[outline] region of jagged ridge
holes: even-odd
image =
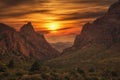
[[[32,57],[40,60],[44,60],[52,58],[57,56],[61,54],[60,53],[49,45],[49,43],[45,40],[44,35],[40,34],[35,32],[33,27],[31,23],[32,22],[29,22],[23,26],[20,30],[20,32],[18,32],[14,29],[2,23],[0,25],[0,50],[2,50],[0,54],[10,53],[14,53],[16,57],[17,56],[19,58],[26,58],[30,59]]]

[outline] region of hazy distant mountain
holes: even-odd
[[[65,68],[66,67],[75,67],[80,66],[86,68],[84,67],[95,66],[102,67],[106,65],[111,65],[118,68],[116,68],[117,70],[120,65],[120,64],[117,63],[120,63],[120,0],[119,1],[115,3],[112,5],[111,6],[105,15],[97,19],[92,23],[88,23],[83,26],[83,28],[82,32],[78,35],[76,37],[73,46],[64,50],[63,53],[64,54],[60,57],[49,61],[48,64],[50,65],[54,65],[54,64],[61,67]]]
[[[51,43],[52,46],[60,52],[61,52],[65,49],[71,46],[72,46],[73,43],[71,42],[59,42],[55,43]]]
[[[20,29],[20,32],[18,32],[14,29],[2,23],[0,23],[0,51],[1,51],[0,55],[5,55],[3,54],[9,53],[9,55],[13,55],[13,53],[15,57],[16,56],[19,58],[33,58],[31,57],[42,60],[53,58],[59,55],[60,55],[60,53],[52,47],[50,45],[45,39],[43,35],[35,32],[31,23],[30,22],[26,24]]]

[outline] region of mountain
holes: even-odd
[[[44,57],[49,58],[53,58],[59,55],[60,53],[52,47],[51,46],[45,39],[43,35],[34,31],[33,27],[30,21],[29,23],[24,25],[20,30],[20,33],[29,44],[31,45],[32,49],[30,49],[32,54],[30,55],[32,55],[39,58],[43,58],[44,60]],[[37,56],[40,55],[42,56]]]
[[[106,48],[110,47],[111,46],[116,42],[119,42],[120,40],[120,1],[112,5],[111,6],[108,11],[104,16],[99,18],[92,23],[86,23],[83,27],[83,28],[82,32],[78,35],[77,35],[75,40],[74,43],[73,47],[69,49],[78,49],[92,46],[93,45],[95,46],[100,45]]]
[[[120,0],[119,1],[111,5],[109,9],[104,16],[101,17],[96,19],[95,21],[91,23],[87,23],[84,25],[82,30],[80,34],[76,36],[74,43],[72,47],[68,48],[63,51],[63,55],[57,58],[51,60],[47,62],[47,65],[49,65],[53,67],[55,67],[66,68],[64,69],[79,67],[79,66],[83,68],[94,66],[101,67],[105,66],[105,65],[117,67],[116,69],[118,69],[120,66],[118,63],[120,63]],[[53,66],[54,65],[56,66]]]
[[[2,23],[0,23],[0,51],[1,51],[0,55],[3,55],[7,53],[10,55],[13,55],[18,57],[19,58],[25,58],[29,59],[33,57],[33,58],[41,60],[44,60],[56,57],[56,56],[60,55],[60,53],[52,47],[51,46],[45,39],[43,35],[36,32],[35,32],[31,23],[32,22],[29,22],[23,26],[18,33],[15,29],[14,29],[10,27],[9,26]]]
[[[61,52],[65,49],[71,46],[72,46],[72,42],[58,42],[56,43],[51,43],[52,46],[60,52]]]

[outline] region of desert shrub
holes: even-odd
[[[5,75],[4,77],[1,73],[0,76],[0,78],[1,80],[5,78]]]
[[[2,75],[6,77],[10,75],[10,73],[8,72],[4,72]]]
[[[94,68],[91,68],[88,70],[90,73],[95,72]]]
[[[78,78],[80,75],[81,74],[77,71],[70,71],[69,76],[70,77],[74,78]]]
[[[0,73],[0,80],[6,80],[4,79],[10,75],[10,73],[8,72],[4,72]]]
[[[42,66],[40,70],[42,72],[50,72],[50,68],[47,66]]]
[[[35,61],[32,65],[30,69],[30,72],[39,72],[41,68],[42,64],[40,61]]]
[[[84,70],[80,69],[82,68],[77,68],[78,73],[83,74],[85,74]]]
[[[64,80],[70,80],[70,76],[66,76],[65,75]]]
[[[41,75],[42,79],[47,80],[52,77],[50,76],[52,75],[50,75],[46,73],[41,73]]]
[[[39,76],[41,75],[28,75],[25,77],[23,77],[19,80],[41,80],[43,79]]]
[[[9,61],[7,65],[8,68],[15,68],[15,63],[13,59]]]
[[[35,77],[31,77],[30,80],[41,80],[41,78],[39,77],[33,76]]]
[[[62,78],[61,74],[56,72],[52,72],[51,74],[52,78],[52,80],[62,80]]]
[[[118,77],[118,73],[116,71],[112,71],[111,74],[113,77]]]
[[[91,80],[100,80],[96,77],[92,77],[92,78],[89,79]]]
[[[24,74],[24,72],[20,71],[18,71],[14,74],[17,76],[23,76]]]
[[[12,73],[8,72],[4,72],[0,74],[0,80],[16,80],[16,78],[15,75],[14,77]]]
[[[7,67],[5,65],[1,64],[0,65],[0,72],[6,72],[7,71]]]

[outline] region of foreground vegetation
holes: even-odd
[[[39,61],[35,61],[28,66],[27,67],[24,63],[23,65],[22,63],[23,67],[20,67],[15,60],[10,60],[9,62],[5,64],[1,63],[0,64],[0,80],[120,80],[120,72],[117,70],[113,68],[103,68],[99,69],[94,67],[92,67],[88,69],[82,69],[81,67],[77,67],[70,70],[60,69],[52,69],[49,67],[45,65]]]
[[[78,51],[69,53],[69,56],[67,53],[59,57],[45,62],[36,60],[32,58],[33,59],[28,59],[30,60],[20,57],[14,55],[19,55],[19,52],[15,52],[3,54],[0,55],[0,80],[120,80],[120,68],[119,70],[120,65],[119,62],[120,64],[119,52],[120,52],[119,48],[120,46],[116,45],[112,47],[100,53],[98,53],[102,55],[91,57],[92,54],[96,54],[99,50],[95,46],[95,48],[93,47],[86,50],[88,51]],[[3,52],[5,52],[1,50],[1,54]],[[85,55],[82,55],[83,54]]]

